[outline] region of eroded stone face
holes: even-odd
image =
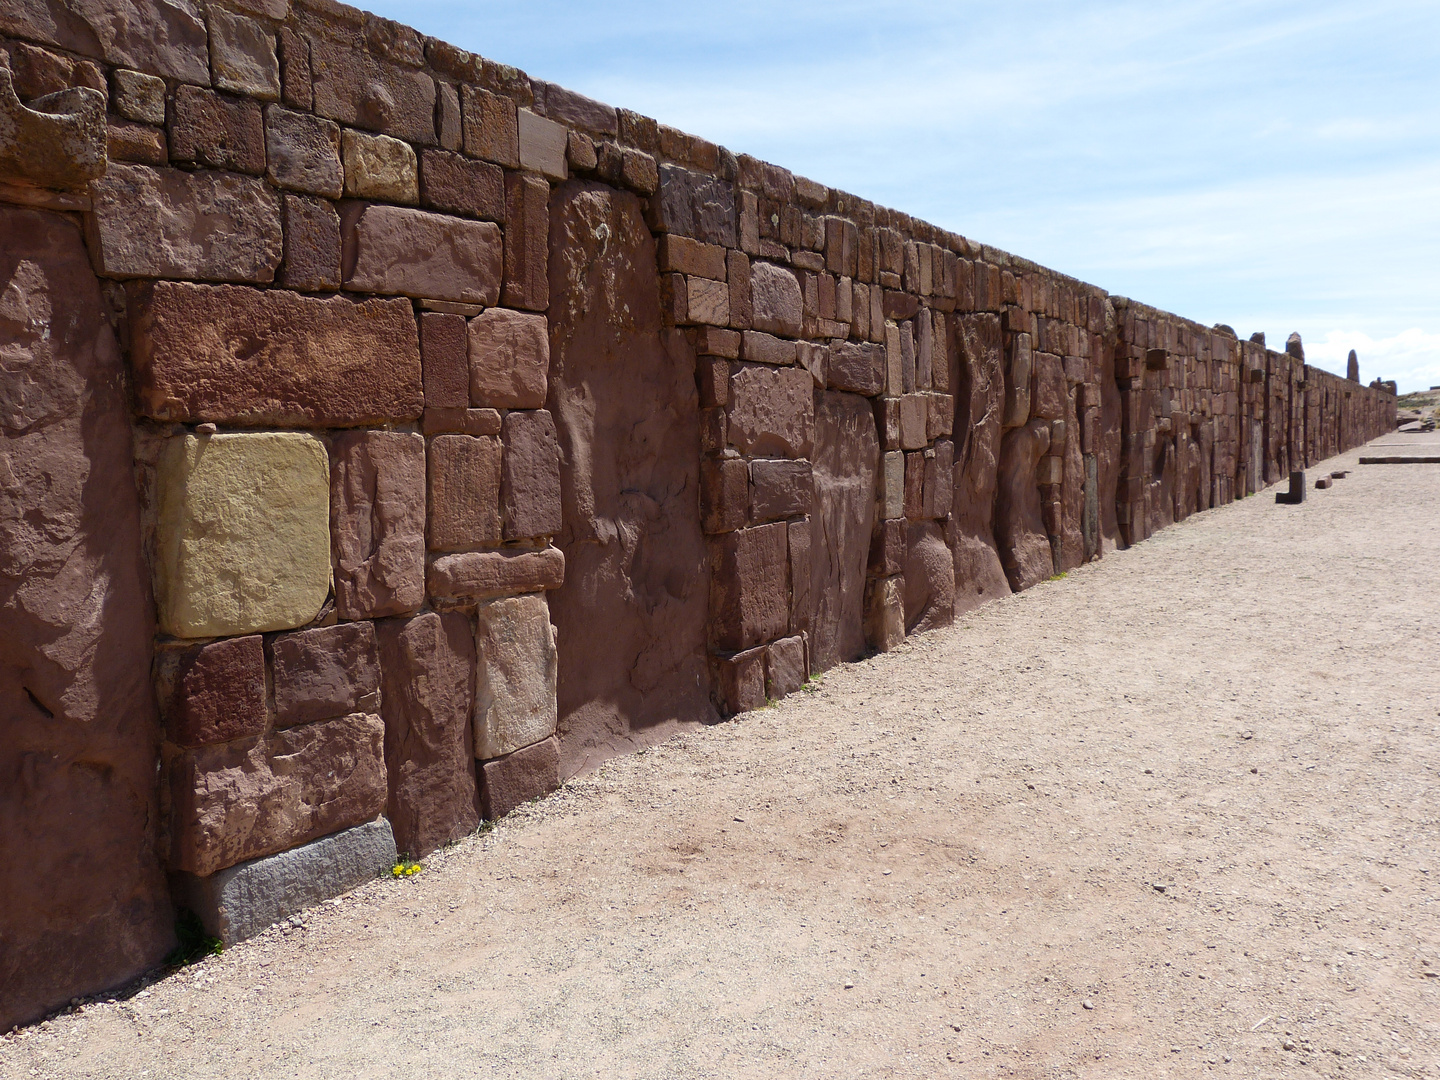
[[[954,494],[946,535],[953,552],[956,614],[963,613],[1011,591],[995,544],[994,515],[1001,436],[1006,397],[1000,321],[994,314],[974,314],[956,320],[960,359],[958,378],[953,470]]]
[[[469,395],[471,405],[510,409],[537,409],[545,404],[549,363],[549,343],[545,316],[492,307],[470,321],[468,329]]]
[[[341,433],[332,441],[331,510],[336,608],[342,619],[362,619],[417,610],[424,600],[425,564],[425,508],[426,460],[424,440],[419,434],[368,430]]]
[[[540,593],[498,600],[481,606],[477,612],[477,675],[474,714],[475,757],[485,760],[507,754],[553,735],[556,725],[556,644],[545,597]]]
[[[163,448],[157,468],[159,503],[156,543],[155,591],[162,630],[176,637],[232,636],[297,627],[314,619],[327,598],[330,586],[328,461],[324,445],[313,436],[296,433],[245,433],[171,438]]]
[[[799,337],[802,327],[803,302],[799,283],[791,270],[770,263],[758,262],[751,267],[752,323],[756,330],[791,337]]]
[[[344,249],[344,276],[346,287],[358,291],[476,304],[493,305],[499,298],[503,254],[501,231],[495,223],[472,221],[395,206],[376,205],[349,209],[343,219]]]

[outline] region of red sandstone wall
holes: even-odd
[[[794,691],[810,676],[1259,488],[1393,426],[1394,397],[1134,302],[351,9],[316,1],[207,4],[24,1],[0,9],[0,202],[12,204],[0,233],[5,450],[20,481],[0,510],[0,686],[8,733],[0,749],[1,865],[30,865],[35,842],[63,867],[35,876],[6,869],[0,896],[0,1027],[144,969],[168,946],[171,914],[161,866],[187,895],[219,871],[386,815],[401,851],[420,856],[608,756]],[[31,535],[36,516],[65,526]]]

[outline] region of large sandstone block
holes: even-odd
[[[469,403],[475,406],[511,409],[539,409],[545,405],[549,364],[549,338],[545,316],[492,307],[469,322]]]
[[[436,312],[426,312],[421,315],[420,331],[425,403],[427,409],[466,409],[470,406],[467,322],[462,315]]]
[[[477,609],[477,670],[474,715],[474,745],[476,758],[486,760],[508,754],[553,735],[556,727],[556,641],[543,593],[500,599]]]
[[[256,936],[278,922],[389,872],[397,859],[396,840],[389,821],[381,818],[310,841],[293,849],[241,863],[205,877],[178,874],[177,891],[182,903],[197,914],[207,931],[228,946]]]
[[[566,560],[564,553],[554,547],[536,551],[513,549],[485,552],[471,552],[437,557],[431,564],[427,577],[427,587],[433,597],[443,600],[485,599],[517,593],[557,589],[564,583]]]
[[[544,311],[549,305],[548,263],[548,221],[549,185],[538,177],[512,172],[505,179],[506,200],[503,301],[507,306],[538,311]]]
[[[318,34],[310,38],[310,64],[313,74],[314,112],[344,125],[360,127],[424,146],[436,143],[435,122],[436,83],[426,72],[389,63],[368,50]]]
[[[372,205],[350,207],[342,217],[344,250],[342,257],[344,284],[350,290],[493,306],[499,298],[503,243],[499,227],[490,222],[472,221],[395,206]]]
[[[474,697],[476,642],[467,614],[428,612],[409,619],[387,619],[376,623],[382,674],[382,713],[385,723],[385,754],[389,785],[387,813],[393,825],[399,849],[415,859],[471,832],[479,823],[476,772],[471,721]]]
[[[462,126],[464,151],[468,155],[511,168],[518,168],[520,164],[518,120],[516,103],[509,98],[469,84],[461,86]]]
[[[202,747],[181,752],[169,762],[171,869],[204,876],[243,861],[278,852],[332,832],[374,819],[385,807],[386,781],[383,752],[384,724],[377,715],[357,715],[285,729],[265,739]]]
[[[757,262],[751,266],[751,322],[754,329],[793,338],[801,335],[803,315],[803,301],[799,283],[793,272],[771,263]]]
[[[522,804],[545,796],[556,790],[560,783],[559,771],[560,757],[558,740],[553,736],[500,758],[484,762],[480,771],[482,808],[485,819],[493,820],[504,816]]]
[[[295,433],[177,436],[166,442],[157,465],[158,511],[155,551],[155,596],[162,631],[178,637],[228,636],[292,628],[315,619],[326,599],[330,588],[328,463],[324,445],[312,436]]]
[[[181,86],[176,89],[169,127],[170,157],[177,162],[260,175],[266,168],[266,135],[260,108],[255,102],[217,94],[195,87]]]
[[[560,464],[555,424],[548,410],[512,411],[504,417],[502,435],[504,444],[503,479],[504,534],[506,539],[519,539],[552,535],[560,531],[561,523]]]
[[[140,506],[133,477],[134,454],[123,362],[79,228],[62,215],[0,205],[0,555],[0,775],[0,969],[0,1030],[34,1019],[74,997],[114,987],[159,964],[173,943],[173,914],[157,851],[155,774],[160,733],[150,672],[155,623],[141,550]],[[0,4],[0,21],[17,9]]]
[[[208,11],[212,70],[217,88],[264,100],[276,100],[280,97],[281,85],[279,64],[273,32],[264,23],[215,7]]]
[[[1011,591],[997,550],[994,529],[994,513],[1003,418],[1006,397],[1000,321],[994,314],[964,315],[958,321],[957,334],[964,377],[959,380],[954,461],[954,495],[946,534],[954,555],[957,615]]]
[[[789,623],[788,531],[784,522],[734,531],[711,539],[710,635],[715,647],[738,652],[786,634]]]
[[[746,455],[804,458],[810,455],[814,442],[814,406],[811,377],[804,369],[742,366],[730,378],[729,407],[727,411],[727,427],[730,444]]]
[[[163,651],[156,659],[156,690],[168,740],[180,746],[190,747],[257,736],[264,732],[268,719],[265,655],[260,635],[225,639],[187,649]]]
[[[271,642],[275,726],[279,728],[341,716],[354,712],[374,712],[379,706],[379,660],[373,622],[359,620],[282,635]]]
[[[421,156],[420,195],[422,204],[435,209],[503,223],[506,219],[505,187],[503,169],[487,162],[470,160],[460,155],[439,150],[427,150]]]
[[[232,286],[208,286],[177,282],[160,282],[129,287],[133,360],[140,413],[155,420],[331,427],[414,420],[423,409],[418,333],[411,304],[403,300],[369,300],[358,304],[342,297],[313,298],[282,290],[262,291]]]
[[[1006,431],[1001,444],[996,502],[995,535],[999,552],[1011,589],[1018,592],[1047,579],[1055,573],[1053,556],[1043,516],[1037,470],[1040,460],[1048,452],[1050,440],[1050,422],[1042,420],[1033,420],[1023,426]]]
[[[657,231],[682,235],[704,242],[731,248],[737,247],[736,211],[733,185],[725,180],[670,164],[659,167],[658,193],[649,203],[650,224]]]
[[[92,184],[93,213],[86,216],[92,258],[98,273],[112,278],[163,277],[218,281],[263,283],[272,281],[284,251],[279,197],[260,179],[216,172],[191,172],[112,163],[103,177]]]
[[[909,524],[903,575],[905,633],[909,635],[952,624],[954,617],[955,593],[954,559],[940,526],[931,520]]]
[[[336,610],[342,619],[362,619],[407,612],[419,608],[424,601],[426,456],[423,437],[414,433],[362,430],[336,434],[331,445],[330,505]]]
[[[340,288],[341,239],[339,218],[332,203],[326,200],[286,194],[283,199],[284,241],[284,255],[277,282],[286,288],[304,292],[336,291]]]
[[[49,44],[116,65],[195,84],[209,85],[211,77],[206,25],[202,11],[190,3],[152,4],[136,0],[73,0],[64,4],[48,0],[18,0],[0,7],[0,33]]]
[[[797,461],[760,459],[750,463],[751,497],[751,520],[757,523],[806,515],[810,511],[813,492],[812,470],[809,461]]]
[[[335,123],[271,104],[265,111],[265,146],[267,158],[267,176],[279,187],[333,199],[341,196],[344,186],[344,173],[340,153],[340,129]]]
[[[883,390],[885,367],[885,351],[883,346],[867,343],[837,342],[830,346],[825,380],[828,388],[870,396],[878,395]]]
[[[496,438],[450,434],[432,438],[429,449],[429,545],[432,550],[441,551],[497,545],[502,538],[501,493],[502,443]]]

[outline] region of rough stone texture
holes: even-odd
[[[86,217],[91,254],[99,274],[112,277],[167,277],[217,281],[265,283],[272,280],[283,253],[279,197],[259,179],[212,172],[188,172],[114,163],[92,186],[94,213]]]
[[[341,282],[340,273],[341,243],[339,217],[332,203],[324,200],[286,194],[283,201],[284,238],[283,261],[277,279],[278,283],[289,289],[310,292],[338,290]]]
[[[128,119],[155,126],[164,125],[166,116],[166,86],[163,79],[122,68],[111,72],[110,102],[115,111]]]
[[[375,711],[378,707],[379,665],[374,623],[360,620],[278,636],[271,644],[275,722],[277,728],[333,718],[355,712]]]
[[[267,140],[260,108],[255,102],[228,97],[195,87],[181,86],[175,92],[169,128],[171,158],[178,162],[258,175],[266,170]]]
[[[805,515],[810,511],[813,491],[812,470],[809,461],[797,461],[760,459],[750,463],[751,497],[751,520],[756,523]]]
[[[914,634],[953,623],[955,602],[955,581],[953,556],[945,541],[941,526],[931,520],[909,524],[904,565],[904,617],[906,634]]]
[[[179,874],[176,890],[183,903],[198,916],[208,932],[228,946],[256,936],[278,922],[389,872],[397,859],[396,840],[389,821],[381,818],[310,841],[293,849],[241,863],[206,877]]]
[[[713,643],[718,649],[734,651],[746,649],[778,637],[787,632],[789,621],[789,587],[787,529],[785,523],[774,523],[724,534],[710,539],[710,632]]]
[[[567,145],[567,129],[562,125],[522,108],[518,112],[518,136],[520,165],[523,169],[532,170],[554,180],[565,180],[567,175],[566,151]]]
[[[154,619],[140,547],[140,511],[131,469],[133,455],[121,357],[78,228],[60,215],[0,206],[0,462],[0,700],[0,861],[8,868],[0,880],[0,1029],[29,1020],[75,996],[114,986],[158,963],[172,943],[172,913],[156,850],[154,777],[159,730],[150,675]]]
[[[825,374],[825,385],[832,390],[848,391],[867,396],[880,394],[884,384],[884,369],[885,355],[883,346],[867,343],[837,342],[830,347]]]
[[[477,668],[474,713],[474,747],[476,757],[487,761],[550,737],[556,730],[556,636],[543,593],[499,599],[477,609]]]
[[[243,861],[278,852],[323,835],[373,819],[385,808],[386,786],[383,752],[384,724],[377,715],[356,715],[282,730],[265,739],[196,748],[180,752],[169,762],[171,869],[205,876]]]
[[[281,86],[279,65],[273,33],[263,23],[215,7],[208,10],[210,57],[214,83],[218,88],[265,100],[279,99]]]
[[[957,333],[961,361],[959,367],[954,450],[954,496],[946,534],[954,556],[955,610],[958,615],[1011,591],[995,542],[994,511],[1005,395],[1000,321],[994,314],[965,315],[958,320]]]
[[[313,74],[314,112],[340,123],[376,131],[413,143],[432,146],[435,142],[435,80],[425,72],[389,63],[370,49],[359,48],[317,34],[310,38],[310,64]]]
[[[546,317],[493,307],[469,322],[469,400],[471,405],[510,409],[538,409],[545,405],[550,354]]]
[[[278,187],[337,199],[343,193],[345,176],[340,155],[340,129],[335,123],[271,104],[265,111],[265,128],[266,174]]]
[[[155,420],[329,427],[418,419],[423,405],[418,335],[411,305],[405,300],[370,300],[357,304],[343,298],[312,298],[286,291],[162,282],[130,288],[132,356],[140,412]]]
[[[757,330],[790,337],[800,337],[802,327],[803,303],[799,282],[791,270],[770,263],[756,262],[751,266],[752,327]]]
[[[439,210],[503,223],[506,218],[505,186],[503,170],[492,164],[467,159],[461,155],[437,150],[425,150],[421,156],[420,197],[422,205]]]
[[[431,595],[440,599],[483,599],[523,592],[558,589],[565,582],[566,558],[560,549],[547,548],[539,551],[512,549],[489,552],[473,552],[438,557],[431,563],[427,576],[427,587]]]
[[[474,222],[401,207],[373,205],[348,207],[342,218],[344,247],[342,259],[345,287],[357,291],[399,295],[492,306],[499,298],[502,243],[500,228],[491,222]]]
[[[789,632],[793,635],[809,634],[813,625],[814,611],[814,598],[812,590],[811,524],[809,517],[787,522],[787,534],[791,591]]]
[[[997,480],[995,535],[1002,564],[1012,590],[1020,591],[1054,575],[1054,562],[1042,514],[1037,465],[1049,448],[1050,421],[1034,420],[1023,426],[1006,432],[1002,440]]]
[[[731,376],[727,427],[730,444],[745,455],[799,458],[809,457],[813,446],[815,423],[811,376],[803,369],[742,366]]]
[[[133,0],[74,0],[63,4],[50,0],[16,0],[0,9],[0,33],[36,40],[123,67],[133,68],[190,83],[209,84],[210,76],[206,25],[200,11],[190,3],[156,4]]]
[[[561,527],[561,488],[559,454],[555,424],[548,410],[510,412],[504,417],[502,433],[504,447],[502,501],[504,516],[504,535],[507,540],[554,535]]]
[[[315,619],[326,599],[330,588],[328,462],[324,445],[312,436],[294,433],[177,436],[165,441],[157,467],[158,509],[154,558],[156,603],[161,630],[176,637],[228,636],[293,628]]]
[[[397,203],[413,204],[419,201],[419,185],[418,162],[414,150],[407,143],[382,135],[368,135],[346,128],[342,135],[342,153],[344,165],[344,194],[352,198],[374,199]]]
[[[766,648],[766,694],[769,699],[777,700],[799,690],[808,678],[804,639],[798,636],[777,640]]]
[[[164,165],[168,160],[168,150],[163,130],[142,124],[134,124],[110,119],[107,123],[107,150],[110,160],[158,166]]]
[[[549,409],[555,420],[561,453],[562,525],[555,542],[567,553],[567,581],[550,599],[562,643],[558,684],[561,775],[569,776],[623,750],[665,737],[675,724],[713,721],[706,647],[708,579],[704,541],[698,517],[699,429],[694,357],[680,334],[661,330],[655,248],[636,195],[573,180],[556,189],[551,210],[551,337]],[[608,628],[604,635],[591,632],[598,619]]]
[[[17,96],[9,67],[0,67],[0,174],[56,189],[79,189],[105,172],[107,143],[104,93],[80,86],[45,94],[25,106]]]
[[[715,690],[718,707],[723,714],[730,715],[763,707],[766,702],[765,667],[766,647],[759,647],[728,656],[717,658],[715,662]]]
[[[688,170],[676,165],[666,164],[659,167],[658,196],[649,201],[649,222],[657,231],[677,234],[705,242],[732,248],[737,247],[735,195],[733,185],[728,181]]]
[[[467,155],[512,168],[518,168],[520,164],[517,107],[511,99],[472,85],[462,85],[461,92],[463,146]]]
[[[184,748],[256,736],[264,732],[268,719],[265,659],[262,638],[257,635],[222,640],[186,649],[171,649],[157,655],[155,669],[157,694],[168,740]]]
[[[891,651],[905,640],[904,614],[904,578],[892,577],[868,581],[866,588],[865,630],[867,643],[878,652]]]
[[[483,816],[489,820],[499,819],[524,803],[549,794],[559,787],[560,752],[558,739],[553,736],[498,759],[485,762],[480,769],[480,788]]]
[[[549,305],[548,254],[550,186],[537,177],[520,174],[508,174],[505,183],[506,200],[503,301],[507,306],[537,311],[544,311]]]
[[[421,314],[420,331],[426,411],[439,408],[466,409],[470,403],[467,323],[463,316],[436,312],[426,312]]]
[[[376,623],[382,675],[382,714],[385,724],[385,751],[389,792],[387,808],[399,850],[416,859],[471,832],[479,823],[478,803],[471,719],[474,699],[475,637],[467,614],[427,612],[410,619],[386,619]]]
[[[816,414],[816,444],[813,462],[814,506],[810,527],[811,593],[814,610],[810,641],[810,669],[817,673],[862,655],[865,650],[864,613],[866,569],[875,510],[876,479],[880,461],[880,448],[870,401],[852,394],[831,391],[820,394]]]
[[[431,438],[429,449],[429,545],[431,550],[442,551],[497,545],[502,538],[500,502],[502,446],[497,438],[450,434]]]
[[[398,614],[417,609],[424,601],[425,503],[426,456],[423,437],[410,433],[366,430],[340,433],[331,443],[330,507],[336,611],[342,619],[359,619]]]

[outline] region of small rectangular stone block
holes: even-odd
[[[482,811],[486,820],[494,820],[504,816],[524,803],[547,796],[560,786],[558,740],[552,736],[539,742],[483,764],[480,771]]]
[[[706,324],[722,327],[730,323],[729,287],[725,282],[699,277],[689,277],[685,279],[687,296],[687,312],[688,322],[694,324]]]
[[[155,663],[157,696],[169,741],[184,748],[261,735],[268,721],[264,650],[261,636],[255,635],[221,640],[183,650],[164,650],[157,654]]]
[[[759,331],[747,330],[741,334],[742,343],[740,353],[745,361],[783,366],[795,364],[797,355],[797,342],[783,339]]]
[[[502,447],[499,438],[448,434],[430,439],[428,476],[429,546],[431,550],[442,551],[498,545],[502,536],[500,503]]]
[[[715,659],[716,689],[720,709],[724,715],[733,715],[762,707],[766,702],[765,669],[766,648],[760,647]]]
[[[232,98],[195,87],[182,85],[176,89],[169,129],[169,145],[174,161],[258,175],[266,170],[266,137],[260,108],[255,102]]]
[[[469,396],[472,405],[512,409],[536,409],[544,405],[548,387],[549,341],[546,317],[494,307],[469,322]]]
[[[363,619],[414,611],[424,602],[426,453],[422,436],[400,431],[361,430],[336,433],[331,442],[331,520],[336,611],[341,619]]]
[[[118,114],[131,120],[150,125],[164,125],[166,117],[166,86],[163,79],[136,71],[118,68],[111,72],[110,105]]]
[[[879,579],[872,579],[866,583],[865,617],[865,631],[867,643],[878,652],[888,652],[903,642],[905,637],[904,618],[904,577],[890,577]]]
[[[469,386],[468,332],[466,319],[459,315],[425,312],[420,315],[420,341],[426,409],[467,409],[470,403]]]
[[[158,281],[128,287],[136,394],[141,414],[155,420],[330,427],[417,420],[424,408],[419,347],[414,313],[408,300],[372,300],[356,303],[342,297],[314,298],[287,291]]]
[[[520,167],[517,106],[511,99],[471,85],[463,85],[461,90],[463,145],[465,154],[511,168]]]
[[[799,690],[808,678],[804,638],[797,636],[776,640],[766,648],[766,683],[767,697],[772,700],[779,700]]]
[[[665,164],[658,169],[658,195],[649,201],[648,220],[655,231],[675,234],[728,248],[737,248],[736,213],[734,187],[730,182],[713,176],[687,170],[677,165]]]
[[[552,535],[560,530],[561,518],[559,451],[555,426],[550,413],[544,410],[508,412],[504,418],[502,432],[504,447],[502,500],[504,512],[504,535],[506,539],[519,539]]]
[[[707,244],[682,236],[662,234],[657,243],[657,262],[661,272],[673,272],[712,279],[725,282],[727,274],[726,249],[717,245]]]
[[[130,123],[111,118],[107,122],[107,156],[111,161],[128,162],[162,167],[168,160],[168,152],[164,130],[139,123]]]
[[[430,208],[503,223],[506,218],[504,172],[500,167],[486,162],[470,160],[460,155],[438,150],[425,150],[421,156],[420,193],[421,204]]]
[[[900,436],[902,449],[915,450],[924,447],[927,443],[929,412],[929,403],[926,395],[919,393],[908,393],[899,398]]]
[[[341,287],[341,238],[339,217],[332,203],[326,200],[288,194],[283,197],[284,251],[278,282],[286,288],[304,292],[335,291]]]
[[[507,306],[535,311],[545,311],[549,302],[548,265],[549,237],[548,211],[549,185],[538,177],[515,173],[506,175],[506,223],[504,249],[504,280],[503,301]]]
[[[696,355],[734,359],[739,358],[741,349],[741,334],[735,331],[711,326],[702,326],[694,330]]]
[[[556,692],[557,660],[554,629],[549,621],[547,600],[541,593],[495,600],[477,608],[477,667],[474,718],[474,741],[476,758],[487,760],[505,755],[550,737],[555,731],[557,719]]]
[[[905,518],[912,521],[922,519],[924,503],[923,498],[924,491],[925,457],[921,452],[911,452],[905,454],[905,468],[903,509]]]
[[[743,650],[785,634],[789,623],[788,543],[786,524],[781,522],[736,531],[711,538],[710,630],[713,642],[719,649]]]
[[[520,166],[554,180],[564,180],[567,176],[566,152],[568,133],[564,126],[534,113],[530,109],[518,109],[518,130]]]
[[[356,204],[348,207],[342,217],[344,282],[347,290],[492,305],[499,300],[503,245],[500,227],[493,223],[472,221],[397,206]]]
[[[826,383],[828,388],[872,396],[880,394],[884,387],[885,361],[885,348],[879,344],[846,342],[836,342],[830,346],[826,369]]]
[[[756,262],[751,265],[751,324],[756,330],[793,338],[800,336],[803,323],[803,298],[799,281],[791,270],[768,262]]]
[[[747,462],[739,458],[719,459],[702,459],[700,469],[700,504],[702,527],[708,535],[726,532],[743,527],[746,523],[749,506],[749,468]]]
[[[309,622],[317,616],[330,591],[329,472],[325,446],[317,438],[297,432],[173,437],[163,445],[157,467],[158,511],[155,546],[155,595],[160,629],[175,637],[231,636],[292,628]]]
[[[812,469],[808,461],[758,459],[750,463],[751,495],[751,522],[758,523],[806,515],[810,511],[813,494]]]
[[[215,7],[208,9],[209,46],[212,76],[216,87],[263,100],[278,100],[281,88],[280,71],[274,34],[264,23]]]
[[[382,135],[369,135],[346,127],[342,134],[342,155],[344,166],[344,194],[351,198],[374,199],[393,203],[414,204],[419,200],[418,162],[414,150],[408,143]]]
[[[498,410],[487,408],[427,408],[422,419],[422,431],[427,436],[442,434],[461,434],[473,436],[494,436],[500,434],[502,427],[501,415]]]
[[[443,600],[485,599],[513,594],[559,588],[564,582],[565,561],[563,553],[558,548],[548,547],[538,551],[517,549],[444,555],[433,559],[427,575],[427,586],[432,597]]]
[[[275,725],[280,728],[362,712],[379,710],[379,659],[373,621],[354,621],[282,635],[271,642]]]
[[[206,877],[183,874],[177,889],[184,903],[198,916],[207,931],[228,946],[261,934],[270,926],[390,872],[398,855],[390,824],[384,817],[319,838],[290,850],[241,863]]]
[[[814,613],[814,598],[812,594],[811,521],[809,517],[787,522],[787,535],[791,593],[789,630],[792,635],[806,633],[810,630]]]
[[[275,186],[332,199],[339,198],[343,192],[345,175],[341,160],[340,128],[333,122],[271,104],[265,111],[265,144],[267,160],[266,174]]]
[[[880,486],[879,499],[882,519],[901,519],[904,515],[905,473],[905,454],[898,450],[885,452],[882,461],[882,468],[878,477]]]

